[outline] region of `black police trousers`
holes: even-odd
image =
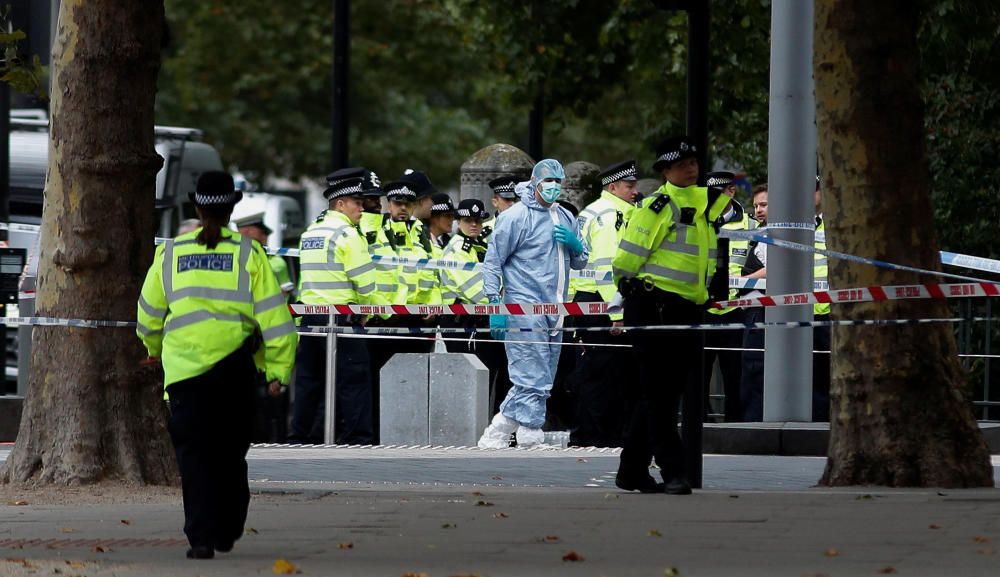
[[[567,386],[575,399],[575,428],[571,430],[569,444],[574,446],[621,447],[626,419],[626,389],[638,379],[638,372],[630,349],[595,346],[575,347],[575,366],[568,380]],[[576,340],[586,345],[629,344],[627,335],[612,336],[608,331],[582,331],[576,331]],[[613,324],[607,315],[584,315],[574,319],[576,328],[594,327],[609,328]],[[603,300],[597,292],[577,292],[573,302],[599,302]]]
[[[230,546],[242,536],[250,499],[246,458],[254,425],[256,368],[249,347],[244,347],[225,358],[204,374],[168,386],[170,413],[168,428],[175,449],[181,476],[185,518],[184,531],[192,547]]]
[[[373,444],[372,402],[369,357],[367,347],[363,339],[337,337],[336,365],[335,444]],[[326,387],[326,358],[327,340],[325,336],[320,337],[304,336],[300,339],[296,356],[296,375],[294,387],[293,412],[289,442],[295,444],[324,444]],[[302,320],[303,326],[318,326],[327,324],[329,318],[325,315],[303,315]],[[338,326],[344,326],[346,320],[342,316],[338,321]]]
[[[620,461],[619,476],[631,479],[644,479],[647,475],[651,455],[660,468],[664,481],[686,477],[681,439],[677,429],[679,402],[688,380],[700,377],[702,340],[700,336],[690,331],[637,331],[630,331],[634,361],[638,367],[639,400],[633,408],[625,433],[625,440]],[[655,289],[638,288],[625,302],[624,320],[627,326],[670,324],[696,324],[701,322],[703,308],[675,294]]]

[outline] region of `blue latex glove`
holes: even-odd
[[[490,330],[490,334],[493,339],[497,341],[502,341],[505,337],[505,330],[508,325],[508,318],[504,315],[490,315],[489,322]],[[499,304],[501,299],[497,296],[493,296],[489,298],[489,304]]]
[[[564,245],[570,251],[572,256],[577,256],[583,253],[583,245],[580,239],[569,229],[563,225],[559,224],[554,226],[554,237],[556,241]]]
[[[490,315],[489,326],[490,324],[490,334],[493,339],[497,341],[504,341],[506,332],[505,330],[508,326],[508,320],[507,316],[501,315]]]

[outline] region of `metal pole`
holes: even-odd
[[[687,84],[687,134],[697,147],[699,166],[702,175],[711,170],[707,162],[708,124],[707,120],[708,114],[709,64],[709,16],[710,0],[697,0],[692,2],[688,10],[688,61]]]
[[[544,158],[543,153],[544,107],[544,98],[539,87],[539,94],[537,95],[529,116],[529,134],[528,153],[535,162],[539,161]]]
[[[992,304],[991,299],[986,299],[985,348],[984,354],[986,355],[984,359],[984,388],[983,399],[988,402],[991,401],[990,388],[990,380],[992,345]],[[983,420],[989,420],[990,416],[990,404],[984,405]]]
[[[769,109],[769,227],[772,237],[812,245],[815,233],[806,227],[814,223],[815,211],[814,201],[816,157],[815,101],[812,67],[813,55],[813,0],[774,0],[772,7],[770,98]],[[764,421],[811,421],[812,389],[812,329],[769,329],[765,331]],[[810,291],[813,281],[813,257],[811,253],[793,251],[768,246],[768,293],[777,294]],[[767,309],[765,316],[767,322],[812,321],[812,305],[790,307],[775,307]]]
[[[325,410],[325,425],[324,440],[325,444],[331,445],[336,443],[336,371],[337,337],[336,333],[331,331],[327,336],[326,341],[327,346],[326,355],[326,384],[325,391],[326,395]],[[328,327],[336,327],[336,316],[331,309],[328,321]]]
[[[350,39],[350,0],[335,0],[334,31],[334,39],[332,102],[332,131],[331,154],[332,166],[334,170],[348,166],[349,154],[349,103],[348,99],[349,83]]]
[[[9,204],[10,192],[10,117],[11,99],[10,86],[5,82],[0,82],[0,222],[2,226],[0,230],[0,241],[8,241]]]

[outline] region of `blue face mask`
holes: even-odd
[[[544,201],[550,204],[555,203],[561,193],[561,183],[551,182],[547,182],[542,184],[540,195]]]

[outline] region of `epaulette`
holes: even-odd
[[[314,221],[314,223],[318,223],[322,221],[325,217],[328,211],[329,210],[323,210],[317,217]]]
[[[654,213],[659,214],[665,206],[669,203],[670,199],[669,195],[662,194],[657,196],[653,200],[649,205],[649,209],[653,211]]]
[[[468,252],[470,251],[473,245],[472,239],[468,237],[464,237],[462,246],[462,250]]]
[[[616,218],[615,227],[616,231],[621,229],[624,224],[624,216],[622,211],[616,211]]]
[[[377,231],[367,231],[365,234],[365,238],[369,245],[374,244],[377,239]]]
[[[487,238],[493,231],[493,227],[488,226],[484,226],[481,231],[480,238],[483,239]]]

